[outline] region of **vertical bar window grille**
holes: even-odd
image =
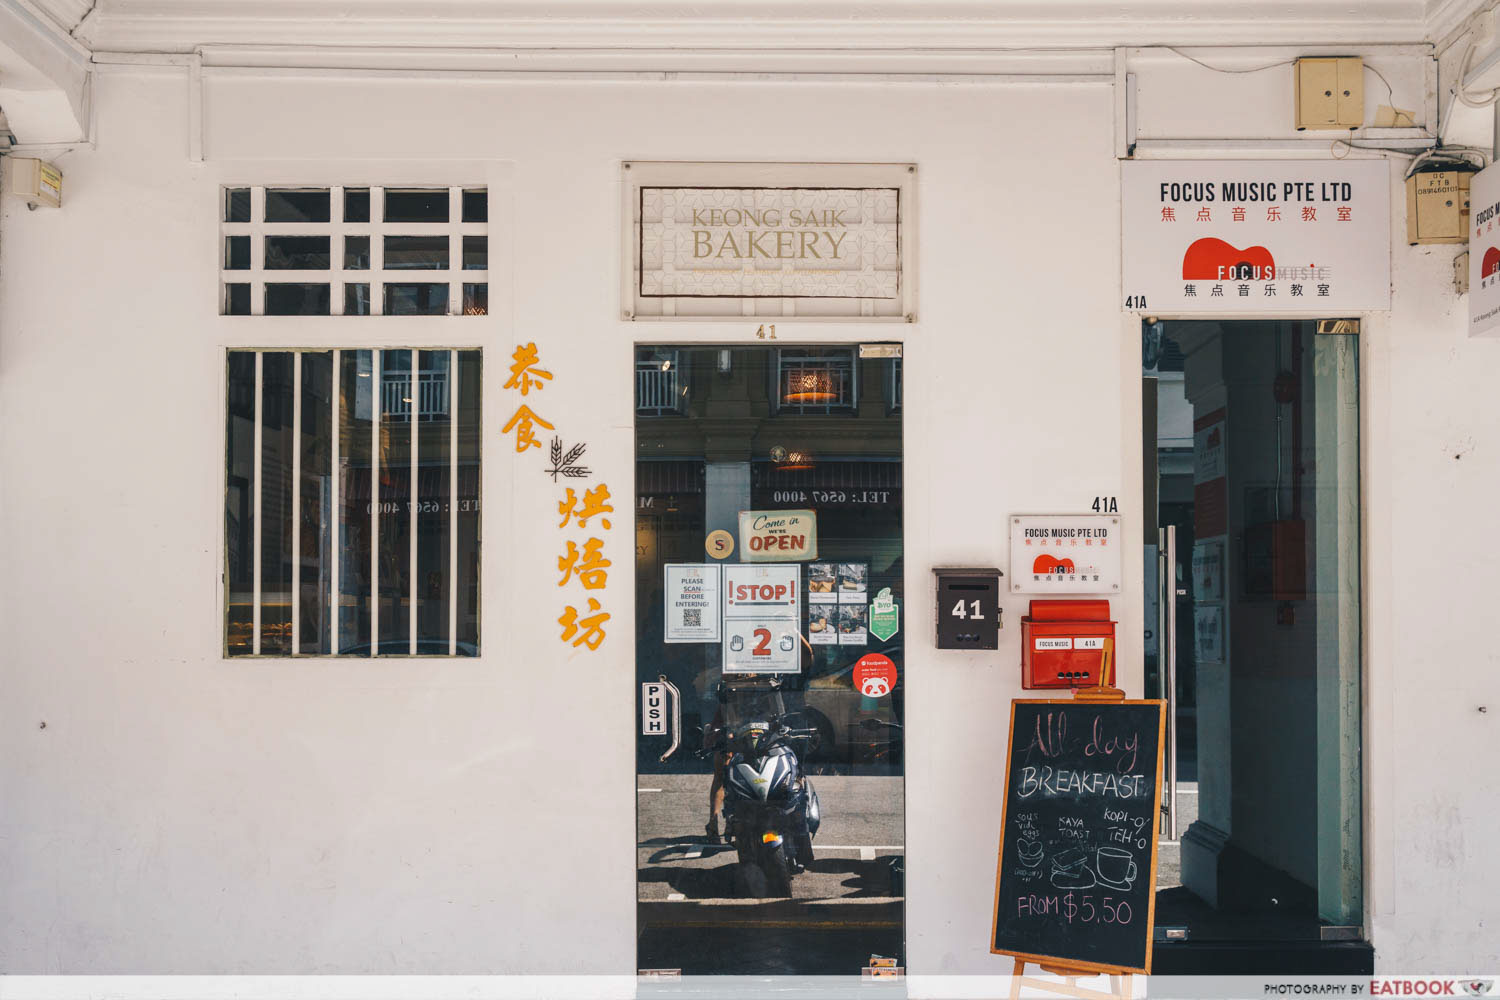
[[[486,189],[456,187],[393,188],[373,187],[264,187],[224,188],[221,193],[221,313],[228,315],[480,315],[488,313],[488,221]]]
[[[681,413],[687,394],[687,382],[682,369],[678,351],[670,349],[641,348],[636,351],[635,374],[635,406],[637,414],[645,416],[658,416]]]
[[[853,349],[802,349],[784,348],[777,351],[775,396],[777,412],[784,414],[818,415],[823,414],[853,414],[857,397],[857,370]]]
[[[227,656],[386,655],[478,655],[481,354],[480,350],[403,349],[290,351],[230,350],[226,364],[225,649]]]

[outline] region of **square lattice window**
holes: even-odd
[[[226,315],[482,315],[488,311],[488,220],[487,189],[458,187],[284,187],[224,188],[221,209],[221,312]],[[415,282],[413,272],[434,272]]]

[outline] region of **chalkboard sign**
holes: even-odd
[[[1013,700],[991,952],[1036,962],[1071,966],[1099,972],[1150,972],[1154,907],[1157,822],[1161,792],[1161,758],[1166,704],[1158,700],[1115,701]]]

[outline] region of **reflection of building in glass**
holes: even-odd
[[[719,677],[720,649],[660,643],[664,564],[705,562],[704,539],[720,527],[737,538],[740,510],[812,510],[818,519],[818,558],[805,564],[804,635],[810,646],[810,668],[788,683],[805,690],[809,724],[824,734],[820,759],[888,774],[902,773],[898,731],[882,726],[872,731],[862,723],[899,721],[902,689],[883,699],[866,699],[853,687],[852,666],[863,652],[880,651],[899,661],[904,637],[900,632],[883,642],[868,635],[868,595],[887,587],[902,601],[902,500],[901,359],[859,357],[857,347],[776,348],[769,345],[746,349],[640,347],[636,356],[638,670],[650,681],[663,671],[686,694],[686,727],[701,723],[694,712],[712,714],[711,692]],[[816,601],[826,601],[824,612],[810,613]]]
[[[226,648],[227,654],[476,655],[478,647],[480,352],[439,350],[231,351],[228,358],[226,502]]]

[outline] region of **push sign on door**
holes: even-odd
[[[658,682],[644,682],[642,686],[642,735],[668,735],[667,708],[667,694],[665,684]]]
[[[998,568],[945,568],[933,570],[937,577],[937,648],[942,649],[994,650],[998,648],[998,633],[1001,627],[1001,614],[998,602],[1001,572]]]

